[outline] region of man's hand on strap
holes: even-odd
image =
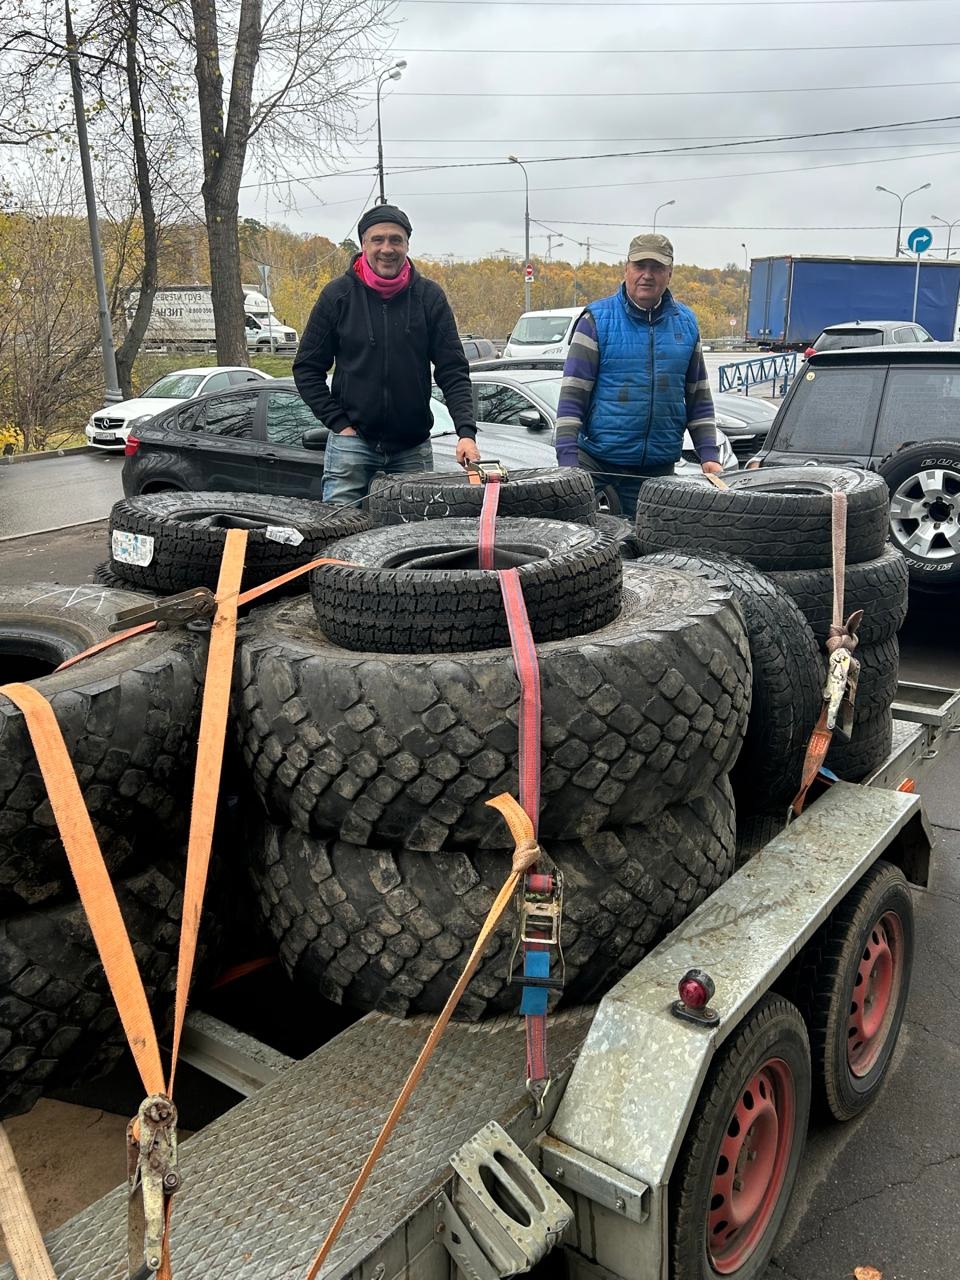
[[[479,461],[481,455],[475,439],[465,436],[459,438],[456,447],[456,460],[459,465],[464,466],[469,462],[474,462]]]

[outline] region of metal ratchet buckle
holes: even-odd
[[[163,1251],[167,1200],[182,1185],[177,1163],[177,1110],[171,1100],[161,1093],[146,1097],[140,1106],[136,1119],[130,1121],[127,1128],[128,1178],[128,1263],[131,1280],[149,1280],[160,1268]]]
[[[553,888],[547,893],[529,889],[529,875],[525,875],[517,895],[516,905],[518,920],[514,946],[511,956],[508,973],[508,983],[562,991],[565,979],[565,964],[561,944],[561,934],[563,903],[563,875],[555,868],[551,873]],[[559,973],[555,976],[538,977],[521,973],[514,976],[517,957],[524,944],[555,947],[559,964]]]
[[[156,622],[158,631],[172,626],[187,625],[194,622],[212,620],[216,613],[217,604],[215,595],[208,588],[198,587],[155,601],[149,605],[143,605],[118,612],[115,620],[109,627],[110,632],[118,632],[145,623]]]
[[[840,720],[839,730],[848,737],[852,728],[855,697],[860,667],[860,663],[846,648],[840,647],[830,655],[823,699],[827,702],[827,727],[831,732],[838,727],[838,716]]]
[[[502,483],[508,482],[509,476],[508,469],[497,460],[486,460],[481,459],[474,461],[468,461],[464,464],[467,472],[476,474],[479,478],[481,483],[485,483],[491,479],[495,479]]]

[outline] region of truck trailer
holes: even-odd
[[[813,256],[784,256],[752,259],[746,339],[773,350],[801,350],[811,345],[827,325],[863,320],[914,320],[939,341],[954,341],[958,335],[958,303],[960,299],[960,263],[921,257],[919,268],[915,256],[892,259]],[[914,315],[914,288],[917,292]]]
[[[157,290],[145,338],[147,343],[183,349],[206,347],[216,342],[216,332],[210,286],[198,285],[183,286],[177,285]],[[247,350],[295,350],[299,340],[296,330],[283,323],[274,311],[270,300],[254,287],[243,285]],[[140,291],[132,290],[128,298],[126,316],[132,321]]]

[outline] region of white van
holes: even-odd
[[[583,311],[584,307],[570,307],[524,313],[517,322],[503,351],[503,357],[566,356],[576,323]]]

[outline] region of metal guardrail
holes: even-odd
[[[789,352],[721,365],[719,371],[719,391],[724,392],[740,392],[749,396],[750,389],[768,383],[774,383],[773,396],[784,396],[797,371],[798,352]]]

